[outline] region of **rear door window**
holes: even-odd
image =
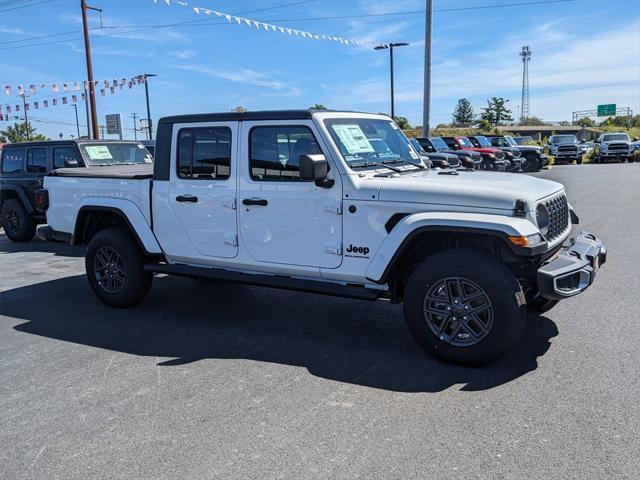
[[[38,148],[29,148],[27,151],[27,169],[26,167],[28,173],[46,173],[47,169],[47,147],[40,147]]]
[[[62,168],[70,164],[65,162],[76,162],[80,163],[76,150],[72,147],[60,147],[54,148],[53,155],[53,169]]]
[[[3,174],[18,174],[23,172],[24,163],[25,159],[25,148],[4,148],[2,158],[2,166],[1,170]]]

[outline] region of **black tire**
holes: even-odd
[[[132,306],[143,300],[150,290],[152,279],[152,273],[144,270],[143,266],[147,261],[137,242],[125,227],[114,227],[100,231],[92,237],[88,245],[85,260],[87,278],[91,287],[98,298],[107,305],[119,308],[124,308]]]
[[[524,162],[522,166],[522,170],[525,172],[533,172],[537,171],[540,167],[540,163],[538,159],[537,158],[532,156],[527,156],[529,157],[526,157]]]
[[[582,158],[578,158],[580,159],[576,159],[576,165],[579,165],[583,163],[583,162]]]
[[[19,199],[12,198],[3,203],[1,214],[2,225],[8,238],[15,242],[27,242],[32,240],[35,236],[37,223],[27,212],[22,203]]]
[[[427,258],[414,269],[407,282],[404,295],[404,312],[408,327],[419,344],[429,353],[446,362],[475,366],[485,364],[497,359],[513,346],[524,330],[527,310],[525,296],[517,279],[507,268],[490,257],[476,251],[460,249],[442,252]],[[430,316],[425,312],[426,296],[446,282],[455,283],[453,279],[463,279],[464,288],[482,292],[482,307],[490,309],[470,316],[472,321],[462,322],[446,311],[448,325],[455,324],[450,331],[453,338],[445,339],[446,333],[437,334],[433,319],[445,317],[440,315]],[[465,314],[464,308],[471,312],[479,307],[468,301],[460,301],[455,303],[456,315]],[[485,322],[485,332],[477,340],[471,336],[471,330],[477,331],[481,321]],[[435,304],[430,299],[429,306],[433,308]],[[447,304],[448,300],[442,302],[438,299],[437,303]],[[438,305],[438,311],[442,311],[442,305]],[[463,294],[460,298],[470,298]],[[448,293],[453,289],[447,286]]]

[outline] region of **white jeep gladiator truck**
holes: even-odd
[[[113,307],[128,307],[141,301],[149,291],[154,273],[212,279],[367,300],[386,299],[403,305],[408,326],[420,345],[443,361],[480,365],[500,357],[523,333],[527,308],[544,312],[559,300],[579,294],[592,284],[596,272],[607,256],[603,242],[584,231],[567,243],[576,216],[568,202],[561,184],[528,176],[468,170],[427,170],[401,130],[386,115],[306,110],[185,115],[164,118],[159,121],[154,165],[55,170],[45,178],[44,188],[37,192],[37,203],[46,213],[48,225],[38,231],[42,238],[87,245],[85,267],[90,286],[101,301]]]

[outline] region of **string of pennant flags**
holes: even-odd
[[[192,5],[185,1],[177,0],[163,0],[168,7],[175,4],[184,7],[189,7],[198,15],[203,14],[209,16],[214,16],[226,19],[229,24],[235,23],[239,25],[257,29],[258,31],[263,30],[267,32],[278,32],[281,34],[315,40],[323,40],[338,43],[347,46],[365,46],[377,44],[376,42],[348,39],[342,37],[315,33],[281,26],[254,20],[202,7]],[[158,4],[158,0],[154,0],[154,3]]]
[[[59,97],[26,101],[27,96],[21,103],[0,105],[0,120],[9,119],[8,114],[25,111],[44,109],[59,105],[77,104],[79,100],[86,101],[91,82],[85,81],[46,83],[41,83],[26,85],[4,85],[5,95],[10,96],[15,92],[17,96],[25,97],[27,92],[31,95],[35,95],[50,89],[53,93],[68,92],[81,92]],[[94,89],[99,88],[100,95],[114,94],[126,86],[130,89],[136,86],[144,84],[146,80],[142,74],[134,77],[109,80],[93,80]]]

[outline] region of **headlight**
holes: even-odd
[[[549,225],[549,213],[546,207],[542,204],[538,204],[536,211],[536,221],[539,229],[542,235],[546,235],[548,231]]]

